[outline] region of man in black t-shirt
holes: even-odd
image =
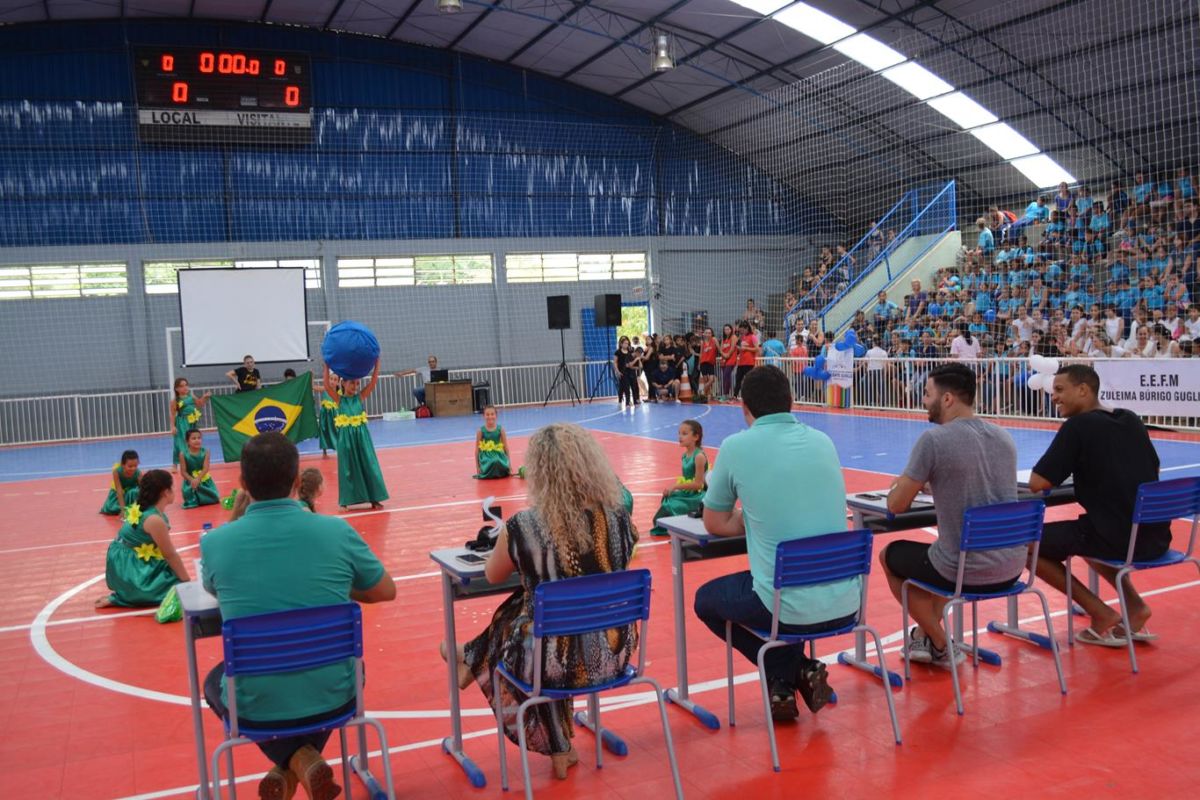
[[[1076,364],[1063,367],[1054,376],[1052,399],[1065,419],[1050,446],[1034,468],[1029,488],[1037,493],[1061,484],[1068,476],[1073,476],[1077,500],[1085,512],[1079,519],[1045,524],[1037,568],[1038,576],[1061,591],[1065,591],[1065,560],[1070,555],[1123,561],[1128,554],[1134,508],[1139,484],[1159,480],[1159,458],[1139,416],[1125,409],[1107,410],[1098,404],[1099,376],[1090,366]],[[1091,626],[1076,638],[1085,643],[1114,647],[1126,647],[1126,632],[1120,627],[1121,615],[1077,581],[1073,581],[1072,598],[1091,618]],[[1170,523],[1141,524],[1134,552],[1134,560],[1150,560],[1162,556],[1171,545]],[[1143,629],[1152,611],[1126,578],[1124,587],[1131,626],[1136,638],[1148,639]],[[1115,587],[1116,568],[1091,561],[1094,570]]]
[[[238,385],[238,392],[252,391],[261,388],[261,376],[259,370],[255,366],[255,361],[252,355],[246,355],[243,360],[243,366],[225,373],[227,377]]]

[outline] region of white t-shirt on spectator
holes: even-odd
[[[1029,341],[1034,327],[1034,322],[1029,316],[1024,319],[1015,319],[1011,321],[1011,326],[1019,341]]]
[[[980,340],[974,336],[969,344],[963,336],[959,335],[954,338],[951,344],[950,351],[950,357],[958,359],[977,359],[980,348]]]
[[[867,351],[865,356],[868,370],[875,371],[882,370],[884,364],[888,359],[888,355],[887,351],[876,344]]]
[[[1105,331],[1110,341],[1114,343],[1119,343],[1124,323],[1122,318],[1118,317],[1104,319],[1104,325]]]

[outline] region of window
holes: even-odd
[[[420,256],[373,258],[340,258],[337,262],[338,287],[345,288],[379,286],[425,286],[489,284],[493,281],[493,264],[491,255],[424,255]]]
[[[0,299],[39,299],[126,295],[127,291],[126,265],[122,263],[103,263],[97,264],[10,266],[0,266]]]
[[[301,267],[305,269],[305,284],[307,289],[318,289],[321,285],[320,259],[277,259],[232,260],[206,259],[207,260],[186,261],[143,262],[145,290],[147,294],[176,294],[178,290],[176,272],[182,269],[227,268],[292,268]]]
[[[547,253],[543,254],[506,254],[507,283],[570,282],[600,280],[643,280],[646,272],[646,253]]]

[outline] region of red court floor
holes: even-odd
[[[739,725],[725,726],[724,646],[689,616],[690,674],[695,698],[722,717],[722,730],[711,731],[674,707],[669,712],[687,797],[961,797],[970,792],[1033,797],[1194,798],[1200,763],[1195,731],[1200,689],[1194,670],[1200,659],[1200,580],[1185,567],[1139,577],[1138,585],[1150,590],[1158,643],[1139,646],[1141,674],[1131,675],[1125,652],[1078,645],[1062,653],[1070,694],[1059,694],[1050,652],[984,632],[982,638],[1005,659],[1002,667],[962,667],[966,716],[955,715],[949,673],[914,665],[913,680],[894,695],[905,744],[894,745],[879,683],[861,672],[830,666],[840,703],[778,728],[783,773],[772,773],[753,665],[737,660]],[[103,475],[0,484],[0,583],[8,593],[0,618],[0,798],[164,798],[193,796],[196,780],[181,624],[158,625],[147,612],[95,612],[91,602],[103,592],[104,553],[119,523],[98,515]],[[498,493],[507,514],[521,507],[524,485],[517,479],[482,484],[471,479],[471,444],[465,442],[380,450],[392,497],[384,511],[347,514],[399,582],[397,602],[363,608],[367,627],[368,707],[386,720],[399,798],[491,798],[500,795],[494,728],[478,690],[464,692],[468,752],[489,776],[489,786],[475,790],[438,744],[448,730],[445,668],[436,651],[443,627],[439,581],[427,552],[463,541],[479,527],[479,498]],[[563,783],[552,780],[547,760],[534,756],[533,779],[540,797],[669,798],[670,782],[654,706],[642,700],[607,711],[604,721],[631,742],[628,757],[607,756],[603,770],[593,768],[590,734],[578,734],[582,762]],[[636,498],[635,521],[647,531],[659,491],[676,474],[680,449],[670,443],[614,433],[596,434]],[[648,671],[666,687],[675,684],[670,557],[665,541],[643,540],[634,564],[653,570],[655,584]],[[869,619],[885,638],[892,669],[899,670],[900,613],[877,574],[870,588]],[[176,540],[190,566],[203,522],[220,523],[226,512],[212,507],[170,511]],[[745,566],[744,556],[686,564],[687,600],[702,581]],[[460,639],[481,629],[498,599],[492,596],[456,605]],[[254,747],[238,750],[242,796],[254,796],[254,781],[268,765]],[[333,459],[306,456],[303,463],[324,468],[328,493],[321,510],[336,514]],[[847,469],[851,491],[885,486],[889,475]],[[235,467],[218,464],[213,472],[224,494],[235,483]],[[201,670],[218,660],[218,639],[200,642]],[[1059,640],[1066,642],[1062,597],[1050,592]],[[219,737],[219,722],[205,711],[210,747]],[[825,644],[820,654],[830,658],[849,638]],[[526,437],[510,436],[518,464]],[[1000,615],[998,604],[981,610],[984,620]],[[1176,523],[1176,547],[1183,546],[1184,523]],[[1035,603],[1022,603],[1022,617],[1032,617]]]

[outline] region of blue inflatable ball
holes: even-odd
[[[343,321],[334,326],[327,332],[322,345],[322,358],[331,371],[343,379],[352,380],[361,379],[371,374],[380,355],[380,346],[376,337],[365,325],[352,321]]]
[[[867,348],[863,344],[855,342],[854,347],[854,353],[855,357],[861,358],[865,356],[867,352]]]
[[[996,311],[990,309],[984,313],[984,318],[987,323],[991,323],[995,322],[996,318]]]
[[[936,303],[931,303],[928,307],[928,313],[933,316],[938,316],[941,312],[941,306]]]

